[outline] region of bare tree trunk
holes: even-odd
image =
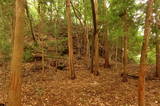
[[[67,26],[68,34],[68,41],[69,55],[69,69],[71,73],[71,77],[70,75],[71,79],[75,79],[76,78],[73,64],[73,45],[72,30],[71,15],[70,7],[71,3],[70,5],[70,0],[66,0],[66,14],[67,22],[68,28]]]
[[[127,48],[128,44],[128,38],[126,34],[128,32],[125,32],[124,41],[124,50],[123,63],[123,76],[122,81],[125,82],[127,81],[127,70],[128,56],[128,52],[127,54],[128,51],[127,50],[128,46]]]
[[[84,12],[83,10],[84,14],[84,25],[85,29],[84,38],[85,36],[84,41],[84,49],[85,57],[85,61],[88,69],[90,66],[89,67],[90,63],[89,65],[90,62],[90,46],[89,42],[88,29],[87,16],[87,11],[86,13],[87,9],[87,1],[85,0],[83,0],[84,8]]]
[[[118,64],[117,65],[118,61],[118,46],[116,42],[116,46],[115,49],[116,47],[115,54],[115,63],[116,61],[115,70],[113,71],[117,70]]]
[[[23,51],[24,35],[23,37],[24,33],[24,4],[25,0],[16,0],[16,15],[15,32],[14,42],[12,58],[11,63],[11,83],[9,91],[8,106],[21,106],[21,81],[22,83],[21,78],[22,80],[21,75],[22,65]]]
[[[123,61],[124,55],[124,47],[123,40],[124,42],[124,37],[119,38],[121,39],[121,49],[122,53],[121,54],[121,58],[122,68],[122,70],[124,66],[123,62],[124,64],[124,59]]]
[[[94,3],[95,7],[95,12],[96,18],[96,22],[97,26],[96,24],[97,28],[96,27],[97,30],[95,32],[95,41],[94,39],[95,43],[94,41],[95,46],[94,44],[95,51],[94,60],[94,67],[95,67],[94,71],[94,75],[97,75],[95,76],[99,75],[99,43],[98,30],[98,0],[95,0],[95,5]]]
[[[26,0],[25,7],[26,13],[28,18],[31,32],[33,40],[37,43],[36,40],[33,27],[32,18],[30,15],[30,14],[27,1]]]
[[[145,73],[147,69],[146,67],[147,63],[147,50],[149,42],[149,36],[151,33],[152,16],[153,11],[152,8],[154,0],[148,0],[147,4],[146,17],[145,21],[144,34],[144,38],[141,52],[140,65],[139,77],[138,86],[138,105],[141,106],[145,106]]]
[[[99,42],[98,33],[96,33],[95,38],[95,44],[94,42],[95,46],[94,44],[95,49],[94,62],[94,75],[97,75],[95,76],[99,75]]]
[[[105,25],[105,30],[104,41],[105,55],[105,60],[104,67],[107,68],[111,68],[109,60],[109,47],[108,34],[108,23],[106,20]],[[106,4],[106,0],[103,0],[103,4],[105,11],[105,16],[107,16],[107,9]]]
[[[45,18],[44,15],[45,14],[43,9],[45,8],[43,7],[42,6],[42,5],[40,1],[41,0],[38,0],[38,13],[40,17],[40,22],[38,26],[39,38],[37,38],[37,43],[39,44],[41,52],[42,60],[41,59],[42,68],[42,72],[45,72],[45,52],[44,45],[45,43],[43,37],[42,37],[44,33],[44,29],[43,31],[44,27],[44,21],[45,23],[44,18]]]
[[[85,43],[86,41],[85,45],[86,43],[85,48],[85,59],[88,69],[89,67],[90,63],[89,65],[90,61],[90,47],[88,33],[88,27],[86,23],[85,30]]]
[[[160,22],[160,13],[157,8],[156,13],[156,77],[160,77],[160,31],[158,30],[160,30],[159,26]]]
[[[128,21],[128,14],[125,10],[125,13],[123,17],[124,22],[123,27],[124,33],[123,40],[122,40],[124,48],[123,57],[123,67],[122,80],[123,82],[127,82],[128,81],[127,78],[127,71],[128,57],[128,35],[129,31],[128,33],[129,29],[128,26],[129,28]]]
[[[59,0],[56,6],[56,11],[57,13],[55,19],[54,31],[56,40],[56,57],[58,57],[58,36],[57,36],[59,33],[59,27],[58,22],[59,24],[59,18],[58,20],[59,16],[59,12],[58,8],[60,4]],[[56,60],[55,67],[55,72],[57,72],[58,62],[57,58]],[[52,4],[52,6],[53,6],[53,5]]]
[[[110,67],[109,56],[109,47],[108,34],[108,28],[106,28],[105,39],[104,45],[105,47],[105,62],[104,67],[106,68],[110,68],[111,66]],[[106,27],[107,27],[107,26],[106,25]]]
[[[93,72],[95,76],[99,75],[99,70],[98,72],[99,66],[99,46],[98,31],[98,26],[97,28],[98,24],[98,0],[91,0],[92,12],[93,16],[93,20],[94,30],[92,42],[92,53],[91,57],[92,55],[91,60],[91,72]]]
[[[43,38],[40,44],[41,44],[41,48],[42,58],[42,62],[41,60],[42,64],[42,71],[44,74],[45,70],[45,58],[44,54],[45,56],[44,43]]]
[[[157,40],[156,43],[156,76],[159,77],[160,77],[160,37],[158,32],[157,34],[156,37],[157,35],[156,40]]]

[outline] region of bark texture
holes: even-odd
[[[127,78],[127,71],[128,57],[128,27],[129,27],[128,23],[127,19],[128,21],[128,15],[126,11],[124,18],[124,24],[125,22],[124,27],[124,35],[125,33],[124,38],[124,42],[123,40],[124,46],[124,50],[123,54],[124,52],[123,57],[123,77],[122,81],[124,82],[128,81]]]
[[[23,53],[23,49],[24,35],[23,37],[24,31],[23,33],[24,29],[24,1],[26,0],[16,0],[16,18],[15,27],[14,42],[12,58],[11,63],[11,81],[10,85],[8,102],[8,106],[21,106],[21,77],[22,63]]]
[[[122,81],[125,82],[127,81],[127,71],[128,57],[128,38],[127,34],[126,36],[127,32],[124,33],[126,33],[124,37],[124,50],[123,63],[123,77]]]
[[[108,33],[108,23],[109,22],[105,21],[105,30],[104,41],[105,55],[105,60],[104,67],[107,68],[111,68],[109,60],[109,46]],[[106,4],[106,0],[103,1],[103,6],[105,10],[105,16],[107,16],[107,9]]]
[[[98,72],[99,66],[99,45],[98,30],[98,26],[97,28],[98,24],[98,0],[91,0],[92,12],[93,18],[93,22],[94,30],[92,40],[92,45],[91,60],[91,73],[94,73],[94,75],[99,75],[99,70]]]
[[[160,37],[158,36],[160,36],[158,32],[157,34],[156,37],[157,35],[156,48],[156,76],[159,77],[160,77]]]
[[[160,77],[160,26],[159,28],[160,20],[160,13],[157,9],[156,11],[156,77]]]
[[[146,16],[145,23],[144,32],[144,36],[142,48],[141,52],[140,65],[139,77],[138,86],[138,105],[141,106],[145,106],[145,73],[147,69],[146,64],[147,66],[147,51],[149,40],[149,36],[151,33],[152,16],[153,10],[152,8],[154,0],[148,0],[147,5]]]
[[[67,23],[68,27],[67,25],[68,37],[68,41],[69,55],[69,69],[71,73],[71,77],[70,75],[71,79],[75,79],[76,78],[74,69],[73,64],[73,43],[72,32],[71,34],[72,30],[71,15],[70,7],[71,3],[70,5],[70,0],[66,0],[66,13]]]

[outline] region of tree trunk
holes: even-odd
[[[40,46],[41,54],[42,58],[41,62],[42,66],[42,72],[45,72],[45,59],[44,54],[45,56],[44,45],[44,40],[42,36],[43,36],[44,32],[43,28],[44,30],[44,24],[45,20],[44,13],[45,15],[43,8],[44,10],[44,8],[41,3],[40,0],[38,0],[38,13],[40,17],[40,21],[38,27],[39,37],[38,35],[37,42]]]
[[[124,60],[123,61],[124,55],[124,47],[123,40],[124,42],[124,37],[122,37],[124,36],[120,37],[121,41],[121,49],[122,53],[121,54],[121,58],[122,68],[123,70],[123,66]]]
[[[104,67],[107,68],[111,68],[109,60],[109,47],[108,34],[108,22],[107,21],[103,23],[105,23],[105,30],[104,41],[105,55],[105,60]],[[106,4],[106,0],[103,0],[103,4],[105,11],[105,16],[107,16],[107,9]]]
[[[160,11],[159,13],[158,9],[156,9],[156,77],[160,77],[160,31],[158,30],[160,30],[159,26],[160,20]],[[157,5],[157,7],[158,7],[158,6]]]
[[[74,69],[73,64],[73,43],[72,32],[71,34],[72,30],[72,26],[71,23],[72,25],[71,20],[71,14],[70,7],[71,3],[70,5],[70,0],[66,0],[66,13],[67,23],[68,27],[67,25],[68,37],[68,41],[69,55],[69,69],[71,73],[71,77],[70,75],[71,79],[75,79],[76,78]]]
[[[115,63],[115,67],[114,71],[116,71],[118,66],[118,46],[116,42],[115,53],[115,61],[116,65]]]
[[[91,67],[90,66],[91,61],[90,54],[90,43],[89,38],[88,34],[89,36],[88,31],[88,26],[85,27],[87,27],[86,30],[86,41],[87,39],[86,44],[86,52],[85,56],[87,63],[87,68]]]
[[[159,33],[157,33],[157,34],[156,37],[157,35],[156,41],[157,39],[156,44],[156,77],[160,77],[160,40]]]
[[[11,63],[11,83],[9,91],[8,106],[21,106],[21,75],[22,65],[23,51],[24,35],[23,37],[24,33],[24,4],[25,0],[16,0],[16,16],[15,29],[14,42],[12,58]]]
[[[95,76],[99,75],[99,70],[98,72],[99,66],[99,46],[98,31],[98,27],[97,29],[98,23],[98,0],[91,0],[92,12],[93,18],[93,22],[94,30],[92,42],[92,52],[91,57],[92,55],[91,60],[91,72],[95,74],[93,75],[97,75]]]
[[[147,51],[149,40],[149,36],[151,33],[152,16],[153,11],[152,8],[154,0],[148,0],[147,5],[146,16],[145,23],[144,32],[144,36],[142,48],[141,52],[140,65],[139,77],[138,86],[138,105],[141,106],[145,106],[145,73],[147,69],[146,64],[147,66]]]
[[[26,0],[25,7],[26,12],[29,22],[29,24],[32,36],[33,39],[37,44],[36,40],[33,27],[32,18],[30,15],[30,14],[27,1]]]
[[[127,32],[125,32],[124,41],[124,50],[123,54],[124,52],[123,61],[123,76],[122,81],[125,82],[127,81],[127,70],[128,56],[128,52],[127,54],[128,51],[127,50],[128,46],[127,48],[128,44],[128,41]]]
[[[95,52],[95,54],[93,60],[94,58],[94,75],[97,75],[95,76],[99,75],[99,70],[98,72],[99,68],[99,42],[98,33],[96,33],[95,38],[95,44],[94,42],[95,46],[94,44]]]
[[[122,81],[125,82],[127,81],[127,71],[128,57],[128,29],[129,25],[128,24],[128,16],[127,12],[125,12],[124,19],[124,41],[123,39],[124,43],[124,50],[123,54],[124,52],[123,59],[123,71],[122,75],[123,75]]]
[[[111,66],[110,67],[109,56],[109,47],[108,34],[108,29],[106,24],[106,32],[104,36],[105,36],[104,39],[105,37],[104,47],[105,45],[104,49],[105,47],[105,62],[104,67],[106,68],[110,68]]]
[[[87,67],[88,69],[89,67],[90,63],[89,65],[90,61],[90,46],[89,42],[88,29],[87,16],[87,11],[86,13],[87,9],[87,1],[85,0],[83,0],[84,8],[84,12],[83,10],[84,16],[84,28],[85,26],[84,31],[85,29],[84,34],[84,50],[85,60]]]

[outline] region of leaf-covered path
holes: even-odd
[[[77,79],[75,80],[70,80],[69,77],[69,72],[64,70],[58,70],[57,72],[50,70],[46,70],[45,74],[44,72],[30,70],[31,63],[25,65],[25,70],[23,74],[23,84],[22,88],[23,94],[22,93],[23,101],[23,106],[137,106],[137,79],[129,79],[129,81],[125,83],[124,83],[120,80],[122,80],[120,76],[120,70],[112,70],[101,68],[100,71],[100,76],[94,76],[87,70],[81,65],[76,65],[76,73]],[[160,81],[158,80],[147,80],[146,83],[146,106],[160,106]],[[3,83],[5,79],[4,76],[4,72],[0,70],[0,103],[4,102],[4,99],[6,99],[6,94],[9,88],[4,86],[8,86],[8,74],[6,74],[7,76],[6,84]],[[130,68],[134,68],[135,70],[135,67],[128,67]]]

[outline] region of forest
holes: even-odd
[[[160,106],[160,0],[0,0],[0,106]]]

